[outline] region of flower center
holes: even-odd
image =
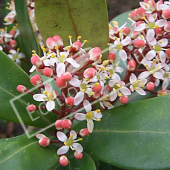
[[[122,48],[122,44],[118,44],[116,47],[117,50],[121,50]]]
[[[161,51],[161,46],[160,45],[156,45],[153,47],[156,52],[157,52]]]
[[[149,29],[153,29],[155,27],[155,23],[149,23],[148,25]]]
[[[73,139],[67,139],[65,143],[64,144],[70,147],[71,146],[72,146],[74,142]]]
[[[86,119],[89,120],[91,120],[93,116],[93,113],[92,112],[88,112],[86,115]]]

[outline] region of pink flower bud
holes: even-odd
[[[52,37],[54,38],[52,39],[55,39],[55,41],[57,44],[59,48],[59,49],[63,48],[63,41],[60,36],[56,35]]]
[[[101,85],[97,83],[98,84],[95,84],[92,88],[93,92],[98,93],[100,93],[101,89],[102,91],[102,86]]]
[[[62,120],[56,120],[55,125],[56,129],[59,130],[63,129],[62,124]]]
[[[166,32],[170,32],[170,21],[167,21],[166,26],[165,24],[164,29]]]
[[[146,13],[145,15],[145,8],[144,10],[141,6],[140,8],[138,8],[136,12],[137,12],[137,14],[140,18],[145,17]]]
[[[28,106],[27,109],[29,112],[33,112],[37,110],[35,105],[33,104],[32,104]]]
[[[81,129],[79,133],[80,136],[84,137],[89,135],[90,133],[87,128],[83,128],[85,129]]]
[[[30,78],[31,85],[32,83],[34,86],[38,86],[42,84],[42,80],[40,75],[37,74],[33,76]]]
[[[162,28],[160,27],[156,28],[155,29],[155,34],[158,36],[162,36],[164,32]]]
[[[65,100],[66,104],[70,106],[74,105],[74,97],[67,97]]]
[[[157,96],[161,96],[168,95],[170,94],[170,91],[168,90],[164,90],[162,89],[158,91]]]
[[[53,39],[55,38],[49,37],[48,39],[47,37],[46,44],[49,49],[53,49],[54,47],[58,45],[57,40]]]
[[[93,78],[96,74],[97,71],[93,68],[91,67],[92,68],[87,68],[84,72],[83,74],[85,78],[89,78],[89,79]]]
[[[120,102],[123,104],[127,104],[128,100],[128,96],[121,96],[120,98]]]
[[[69,52],[72,53],[70,52],[74,52],[80,50],[80,49],[82,45],[83,44],[79,41],[75,41],[72,45]]]
[[[66,72],[61,75],[63,76],[61,76],[63,81],[70,81],[72,78],[72,74],[70,72]]]
[[[74,155],[76,159],[81,159],[83,156],[84,155],[80,152],[81,153],[75,152],[74,151]]]
[[[36,71],[41,74],[43,74],[43,69],[40,69],[36,68]]]
[[[95,47],[93,48],[88,52],[89,54],[89,60],[97,61],[100,57],[101,49],[99,47]]]
[[[147,90],[152,91],[154,90],[155,86],[156,85],[152,82],[148,82],[146,86]]]
[[[61,122],[63,123],[61,123],[63,128],[66,129],[70,129],[72,125],[72,122],[68,119],[66,119]]]
[[[123,29],[123,34],[126,36],[128,36],[131,30],[130,28],[126,27]]]
[[[137,31],[133,31],[131,35],[132,40],[133,39],[135,39],[139,36],[139,32]]]
[[[27,90],[27,88],[26,87],[22,85],[18,85],[17,87],[17,91],[21,93],[28,91]]]
[[[136,11],[132,11],[129,15],[131,19],[135,21],[139,20],[139,16],[138,16]]]
[[[137,39],[137,41],[136,39],[133,43],[135,47],[139,48],[143,48],[145,46],[145,42],[142,40]]]
[[[46,137],[44,137],[39,140],[39,144],[43,147],[45,147],[49,145],[50,143],[50,139]]]
[[[111,61],[115,61],[116,57],[116,54],[114,53],[110,53],[108,56],[108,60]]]
[[[57,79],[56,77],[56,83],[57,87],[62,88],[66,87],[67,86],[67,82],[65,81],[63,81],[62,77],[58,77]]]
[[[40,69],[44,67],[44,64],[43,63],[37,55],[33,55],[31,58],[31,63],[35,66]]]
[[[169,48],[166,52],[166,55],[167,59],[170,59],[170,50]]]
[[[170,9],[167,9],[163,11],[162,16],[164,19],[169,19],[170,17]]]
[[[17,46],[17,42],[15,40],[11,40],[10,43],[11,47],[14,48]]]
[[[131,71],[132,71],[136,69],[136,64],[135,60],[131,60],[128,62],[127,69]]]
[[[15,31],[14,30],[10,30],[9,33],[10,35],[14,36],[15,35]]]
[[[65,166],[67,166],[69,162],[68,161],[67,157],[65,155],[61,155],[63,156],[60,156],[59,161],[60,165]]]
[[[150,7],[152,11],[155,11],[156,9],[156,4],[154,0],[150,0]]]
[[[49,68],[50,67],[45,67],[43,70],[43,75],[47,77],[52,77],[53,73],[53,69]]]

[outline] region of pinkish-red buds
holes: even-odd
[[[47,67],[46,66],[43,70],[43,75],[47,77],[52,77],[53,73],[53,70],[51,68]]]
[[[74,97],[70,97],[72,96],[68,97],[65,99],[66,104],[70,106],[74,105]]]
[[[87,69],[86,69],[83,74],[85,78],[89,78],[89,79],[93,78],[96,74],[97,71],[93,68],[92,67]]]
[[[94,47],[96,48],[92,48],[88,53],[89,53],[89,60],[97,61],[100,57],[101,49],[98,47]]]
[[[126,36],[128,36],[131,30],[130,28],[126,27],[123,29],[123,34]]]
[[[72,45],[69,52],[72,53],[70,52],[74,52],[80,50],[80,49],[82,45],[83,44],[79,41],[75,41]]]
[[[66,129],[70,129],[72,125],[72,122],[68,119],[66,119],[61,122],[63,128]]]
[[[136,39],[134,43],[133,43],[135,47],[139,48],[143,48],[145,46],[145,42],[142,40],[137,39],[137,41]]]
[[[36,110],[36,106],[33,104],[32,104],[28,106],[27,109],[29,112],[34,112]]]
[[[154,90],[155,86],[156,85],[152,82],[148,82],[146,86],[147,90],[152,91]]]
[[[81,137],[88,136],[90,133],[87,128],[83,128],[85,129],[81,129],[79,133],[79,134]]]
[[[17,91],[21,93],[28,91],[27,90],[27,88],[26,87],[22,85],[18,85],[17,87]]]
[[[170,50],[169,48],[166,52],[166,55],[167,59],[170,59]]]
[[[56,40],[56,42],[60,49],[61,48],[63,47],[63,41],[60,36],[56,35],[52,37]]]
[[[139,17],[136,11],[132,11],[129,15],[131,19],[135,21],[139,20]]]
[[[47,47],[51,49],[52,49],[57,46],[60,48],[63,47],[63,42],[60,36],[56,35],[55,36],[47,38],[46,43]]]
[[[128,96],[121,96],[120,98],[120,102],[123,104],[127,104],[128,100]]]
[[[140,18],[145,17],[146,13],[145,15],[145,8],[144,10],[141,6],[140,8],[138,8],[136,12],[137,12],[137,14]]]
[[[75,152],[74,151],[74,155],[76,159],[81,159],[83,156],[84,155],[80,152],[81,153]]]
[[[133,39],[135,39],[139,36],[139,32],[137,31],[133,31],[131,35],[132,40]]]
[[[40,69],[44,67],[44,64],[43,63],[37,55],[33,55],[31,58],[31,63],[35,66]]]
[[[127,65],[127,69],[130,71],[132,71],[136,69],[136,64],[135,60],[130,60]]]
[[[56,129],[59,130],[63,129],[62,124],[62,120],[56,120],[55,125]]]
[[[32,83],[35,87],[36,86],[42,85],[42,80],[40,75],[37,74],[33,76],[30,78],[31,85]]]
[[[165,24],[164,29],[166,32],[170,32],[170,21],[167,21],[166,26]]]
[[[92,88],[93,92],[98,93],[100,93],[102,89],[102,86],[98,83],[96,83]]]
[[[163,34],[164,33],[162,28],[160,27],[156,28],[155,29],[155,34],[158,36],[162,36]]]
[[[65,166],[67,166],[69,162],[68,161],[67,157],[65,155],[61,155],[63,156],[60,156],[59,161],[60,165]]]
[[[42,137],[39,141],[39,144],[43,147],[45,147],[49,145],[50,143],[50,139],[46,137]]]
[[[113,61],[114,62],[116,58],[116,54],[114,53],[110,53],[108,56],[108,60],[111,61]]]
[[[17,42],[15,40],[11,40],[10,43],[11,47],[14,48],[17,46]]]
[[[67,82],[62,79],[62,77],[58,77],[57,79],[56,77],[56,83],[57,87],[62,88],[63,88],[67,86]]]
[[[14,36],[15,35],[15,31],[14,30],[10,30],[9,33],[10,35]]]
[[[61,77],[62,77],[62,80],[67,82],[71,80],[72,78],[72,74],[70,72],[67,72],[63,73]]]

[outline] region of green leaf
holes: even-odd
[[[37,111],[29,115],[26,109],[29,103],[30,104],[38,104],[33,99],[32,95],[28,94],[21,96],[17,96],[21,93],[17,92],[16,87],[20,84],[24,85],[25,86],[29,89],[33,87],[29,81],[29,76],[17,65],[4,53],[1,50],[0,52],[0,81],[0,119],[4,119],[12,122],[21,123],[21,119],[22,120],[24,124],[30,125],[38,127],[44,127],[47,125],[49,125],[55,121],[54,116],[51,112],[46,115],[41,114],[39,111]],[[13,98],[13,105],[10,104],[10,100],[12,100]],[[30,116],[31,116],[35,119],[36,117],[37,119],[33,121]],[[19,118],[20,115],[20,120]]]
[[[23,1],[17,0],[15,0],[15,3],[16,15],[17,13],[16,18],[18,25],[18,26],[20,33],[20,38],[22,46],[21,45],[21,50],[26,56],[27,61],[28,59],[27,68],[28,70],[31,66],[30,59],[32,55],[32,49],[33,51],[34,49],[39,56],[40,52],[39,46],[36,40],[35,34],[34,34],[32,26],[30,20],[28,12],[27,4],[26,0],[21,0]]]
[[[70,162],[66,167],[61,166],[58,161],[57,164],[51,169],[56,170],[77,170],[75,169],[80,170],[96,170],[96,168],[93,160],[87,153],[83,152],[83,158],[79,160],[75,159],[74,155],[73,157],[73,153],[72,151],[69,157],[68,155],[68,158]]]
[[[84,149],[93,156],[103,161],[116,166],[127,169],[148,169],[152,170],[157,169],[170,169],[170,163],[169,161],[170,157],[170,128],[169,124],[170,120],[169,104],[170,100],[170,96],[164,96],[137,102],[114,108],[114,109],[103,112],[103,117],[101,122],[95,123],[95,128],[92,134],[88,137],[82,141]]]
[[[98,165],[97,170],[123,170],[117,167],[112,166],[108,164],[101,161],[100,161]]]
[[[72,35],[74,40],[76,40],[76,37],[80,35],[82,36],[82,39],[87,39],[89,43],[86,43],[84,47],[92,47],[99,46],[102,50],[107,48],[107,43],[109,42],[108,27],[108,22],[106,4],[106,0],[92,0],[94,1],[88,0],[83,1],[67,0],[56,0],[58,1],[51,0],[45,1],[47,0],[36,0],[35,9],[36,22],[44,40],[57,34],[57,35],[61,36],[66,45],[69,43],[68,35]],[[108,49],[104,54],[107,58]]]
[[[35,137],[28,139],[25,134],[21,136],[7,139],[0,139],[0,155],[1,153],[0,162],[0,169],[6,170],[6,169],[10,170],[14,169],[21,170],[41,170],[39,169],[44,170],[51,169],[52,166],[57,162],[59,157],[56,153],[57,149],[55,145],[51,145],[45,148],[41,147],[38,143],[38,139]]]

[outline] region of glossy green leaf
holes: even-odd
[[[30,60],[30,59],[32,55],[32,50],[35,50],[39,56],[40,51],[39,46],[36,40],[35,34],[34,34],[32,26],[30,20],[27,7],[27,3],[26,0],[15,0],[15,3],[16,15],[17,13],[16,18],[18,25],[19,30],[20,32],[21,48],[22,52],[26,55],[26,58],[28,62],[26,66],[29,67],[26,69],[29,69],[31,65]]]
[[[73,157],[73,152],[71,152],[70,156],[68,156],[69,161],[70,161],[68,165],[65,167],[61,166],[58,161],[57,164],[51,169],[54,170],[96,170],[96,168],[93,160],[87,153],[83,152],[83,158],[79,160],[75,159],[74,155]]]
[[[36,0],[35,12],[36,20],[39,29],[42,35],[44,40],[55,35],[60,35],[66,45],[68,45],[69,41],[68,36],[71,35],[73,36],[73,40],[76,40],[76,37],[80,35],[82,36],[82,39],[87,39],[88,43],[83,47],[92,47],[99,46],[102,50],[107,48],[107,43],[109,42],[108,27],[108,22],[106,4],[106,0],[92,0],[94,1],[88,0],[81,1],[69,0],[56,0],[58,1],[51,0],[45,1],[47,0]],[[107,52],[103,55],[107,56]]]
[[[0,169],[5,170],[10,170],[14,169],[19,170],[46,170],[51,169],[52,166],[57,162],[59,157],[56,152],[57,151],[57,147],[55,145],[51,145],[45,148],[41,147],[38,143],[38,139],[35,137],[28,139],[25,134],[21,136],[7,139],[0,139]]]
[[[108,164],[101,161],[100,161],[97,167],[97,170],[123,170],[119,168]]]
[[[100,160],[119,167],[127,169],[148,169],[152,170],[157,169],[170,169],[170,141],[170,128],[169,124],[170,120],[170,109],[169,104],[170,100],[170,96],[163,96],[159,97],[137,102],[114,108],[114,109],[103,112],[103,117],[101,122],[95,123],[95,128],[93,132],[90,136],[83,140],[83,145],[86,151]]]
[[[29,76],[19,67],[4,53],[1,50],[0,53],[0,81],[0,119],[4,119],[10,121],[18,123],[21,123],[21,119],[22,120],[24,124],[30,125],[38,127],[44,127],[47,125],[49,125],[55,121],[54,117],[54,113],[49,113],[46,115],[44,115],[38,111],[34,112],[36,113],[28,114],[26,108],[29,104],[34,104],[38,103],[34,101],[32,95],[28,94],[22,96],[18,96],[21,94],[16,90],[17,85],[21,84],[25,86],[29,89],[33,87],[29,81]],[[11,101],[13,105],[11,105],[10,100],[13,100]],[[33,121],[32,119],[37,119]]]

